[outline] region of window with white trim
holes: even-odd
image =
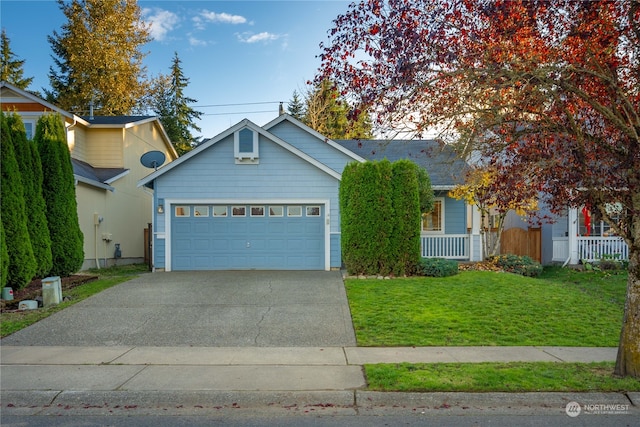
[[[232,216],[235,217],[245,217],[246,215],[246,207],[244,206],[233,206],[232,209]]]
[[[434,198],[434,205],[432,211],[427,213],[422,213],[422,231],[428,233],[444,233],[444,198]]]
[[[217,205],[213,207],[213,217],[227,217],[228,213],[227,206]]]
[[[307,217],[311,217],[320,216],[320,207],[318,206],[307,206],[306,209],[306,215]]]
[[[283,217],[283,206],[270,206],[269,209],[269,216],[272,217]]]
[[[302,215],[302,207],[300,206],[288,206],[287,209],[287,216],[290,217],[301,217]]]
[[[35,134],[36,122],[35,120],[23,119],[23,123],[25,128],[26,136],[28,140],[32,140]]]
[[[262,206],[251,206],[250,211],[250,216],[253,217],[263,217],[265,216],[264,211],[264,207]]]
[[[209,215],[209,206],[194,206],[194,216],[197,217],[208,217]]]
[[[175,216],[178,217],[189,217],[190,215],[190,206],[185,206],[181,205],[179,206],[175,206]]]
[[[244,128],[234,133],[234,153],[236,164],[257,164],[259,156],[258,141],[259,136],[258,133],[248,128]]]

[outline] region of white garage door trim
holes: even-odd
[[[324,223],[324,240],[325,244],[324,253],[324,266],[325,271],[330,271],[330,200],[328,199],[216,199],[212,198],[204,199],[164,199],[165,212],[164,216],[165,230],[164,234],[165,250],[165,271],[172,271],[172,247],[171,234],[172,216],[173,206],[178,205],[209,204],[228,204],[226,205],[237,204],[255,205],[262,204],[287,204],[308,205],[312,204],[317,205],[324,205],[325,218]]]

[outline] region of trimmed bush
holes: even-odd
[[[349,274],[382,275],[402,275],[413,274],[420,259],[420,223],[421,219],[419,182],[428,184],[429,180],[421,180],[424,174],[419,174],[417,165],[411,161],[403,160],[392,163],[385,159],[381,161],[348,164],[344,169],[339,191],[341,218],[341,246],[343,260]]]
[[[27,223],[32,249],[37,263],[36,276],[43,277],[52,269],[51,241],[46,216],[46,207],[42,192],[43,175],[39,154],[34,142],[27,139],[23,122],[18,114],[13,113],[6,116],[11,133],[14,151],[20,170],[24,193],[25,206],[27,217]]]
[[[409,160],[400,160],[392,163],[392,195],[394,215],[393,223],[395,227],[390,242],[390,255],[394,257],[393,273],[398,276],[413,274],[415,272],[420,259],[420,242],[421,214],[419,193],[418,170],[424,170]]]
[[[528,256],[523,256],[507,254],[508,255],[500,255],[490,258],[490,261],[505,271],[530,277],[537,277],[542,273],[543,269],[542,265]]]
[[[459,269],[458,261],[440,258],[424,258],[420,260],[418,267],[418,274],[422,276],[433,277],[446,277],[458,274]]]
[[[1,220],[0,222],[0,287],[4,287],[7,285],[8,277],[9,257],[4,230],[4,227]]]
[[[36,126],[35,141],[39,150],[43,172],[43,195],[46,205],[48,223],[50,235],[53,266],[49,274],[59,276],[67,276],[81,269],[84,258],[83,245],[83,236],[79,224],[75,191],[73,170],[69,151],[66,141],[64,125],[60,116],[56,114],[46,114],[39,119]]]
[[[20,289],[27,285],[34,276],[37,267],[31,244],[27,223],[27,216],[24,198],[24,192],[18,163],[15,157],[11,135],[5,114],[0,113],[0,125],[1,129],[0,140],[0,171],[1,175],[0,182],[0,203],[1,219],[3,225],[9,262],[7,270],[7,285],[16,289]]]

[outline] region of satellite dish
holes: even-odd
[[[144,166],[148,168],[152,168],[156,169],[163,164],[165,160],[165,154],[159,151],[151,151],[146,153],[141,156],[140,161]]]

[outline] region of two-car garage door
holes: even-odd
[[[173,205],[171,211],[171,261],[173,270],[215,270],[254,269],[277,270],[323,270],[325,266],[325,238],[324,205],[320,204],[187,204],[185,205]]]

